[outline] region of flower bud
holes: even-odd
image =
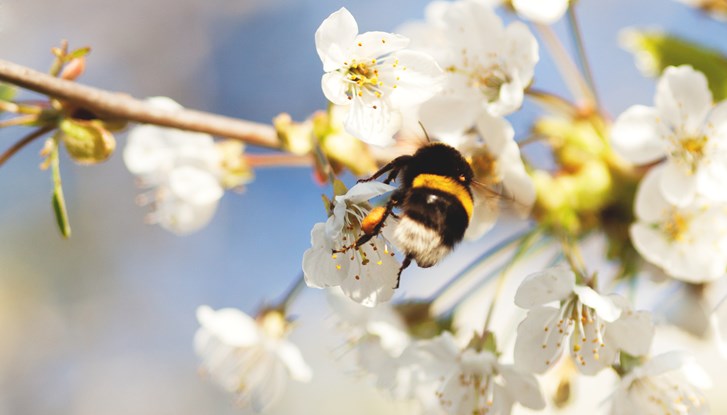
[[[79,164],[93,164],[104,161],[113,153],[116,144],[113,135],[107,130],[106,130],[101,122],[96,120],[87,121],[66,118],[60,122],[59,127],[62,133],[61,138],[71,158]]]

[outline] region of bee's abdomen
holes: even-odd
[[[410,190],[402,204],[403,216],[395,232],[395,237],[400,248],[408,255],[412,256],[420,267],[428,267],[435,264],[450,251],[455,244],[462,240],[469,222],[468,213],[457,196],[444,191],[423,187],[417,187]]]

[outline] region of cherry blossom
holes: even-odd
[[[668,352],[652,358],[643,364],[635,368],[622,378],[612,398],[611,415],[671,414],[688,415],[708,414],[709,410],[704,396],[700,388],[709,387],[711,382],[706,374],[691,358],[680,352]]]
[[[221,165],[222,156],[210,135],[148,125],[140,125],[131,129],[123,155],[124,161],[130,172],[138,176],[143,186],[154,189],[140,198],[143,203],[152,203],[155,209],[149,220],[177,234],[186,234],[199,230],[210,221],[224,192],[220,179],[223,173]],[[156,97],[149,100],[152,104],[161,108],[172,110],[182,108],[179,104],[166,97]]]
[[[355,243],[362,234],[361,223],[371,209],[368,200],[394,190],[393,186],[378,182],[366,182],[355,185],[344,195],[335,196],[333,203],[332,214],[325,223],[315,224],[311,232],[311,248],[304,253],[302,265],[306,282],[310,287],[321,288],[339,286],[345,295],[357,302],[370,307],[391,298],[396,287],[399,264],[390,248],[387,237],[395,223],[390,217],[385,223],[382,233],[361,246],[356,247]]]
[[[666,273],[675,278],[692,283],[713,281],[727,273],[727,205],[713,202],[697,200],[688,205],[680,207],[669,202],[659,187],[668,168],[662,165],[651,169],[642,181],[637,192],[634,210],[637,220],[630,228],[631,239],[638,252],[648,261],[662,268]]]
[[[414,106],[426,101],[440,90],[442,71],[433,59],[424,53],[407,50],[409,39],[400,35],[382,32],[368,32],[359,34],[357,22],[347,9],[341,8],[324,20],[315,34],[316,48],[323,65],[322,89],[327,99],[333,103],[350,107],[345,123],[346,131],[369,144],[382,145],[392,144],[395,133],[401,128],[401,108]]]
[[[652,163],[666,157],[660,182],[660,189],[666,199],[673,204],[683,206],[690,204],[697,195],[719,201],[727,201],[727,101],[713,107],[712,98],[705,75],[689,66],[667,67],[659,80],[655,97],[655,108],[635,104],[618,117],[612,129],[612,141],[615,149],[629,160],[637,164]]]
[[[413,38],[414,46],[435,56],[440,66],[445,69],[447,77],[443,91],[421,106],[418,115],[431,135],[436,136],[451,134],[461,134],[473,127],[483,111],[495,116],[504,116],[520,108],[523,100],[524,90],[532,80],[535,66],[539,58],[537,42],[532,34],[522,22],[515,22],[505,27],[500,19],[489,6],[481,2],[461,0],[453,2],[434,1],[428,6],[426,24],[409,24],[408,30]]]
[[[556,364],[566,347],[581,373],[593,375],[614,363],[619,350],[623,350],[632,355],[645,355],[648,351],[655,331],[648,312],[632,312],[624,299],[618,296],[603,296],[590,287],[576,284],[574,272],[561,266],[532,274],[526,278],[518,289],[515,298],[515,304],[530,311],[518,327],[514,354],[516,367],[529,372],[542,373]],[[554,307],[546,305],[557,301],[560,306]]]
[[[285,389],[288,378],[302,382],[308,382],[312,376],[311,370],[305,362],[298,348],[286,338],[291,327],[283,315],[277,310],[264,311],[255,320],[238,309],[226,308],[215,311],[207,306],[200,306],[197,311],[197,317],[201,327],[196,333],[194,341],[196,353],[201,357],[203,368],[212,378],[226,390],[235,394],[240,404],[249,407],[258,413],[268,410],[280,397]]]

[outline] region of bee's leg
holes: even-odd
[[[409,255],[407,255],[402,263],[402,264],[398,272],[397,277],[396,284],[394,288],[396,289],[399,288],[400,278],[402,271],[408,267],[411,263],[413,257]]]
[[[359,238],[356,242],[354,246],[358,248],[367,242],[373,237],[379,234],[382,228],[387,217],[391,214],[394,207],[398,206],[399,200],[395,192],[391,197],[385,208],[384,213],[381,215],[376,224],[369,233],[366,233]],[[366,218],[363,220],[366,221]]]
[[[371,176],[367,178],[358,180],[357,183],[373,181],[378,178],[384,174],[391,170],[391,171],[384,182],[388,184],[390,182],[396,177],[400,169],[411,159],[412,155],[403,155],[396,158],[384,166],[376,172]]]

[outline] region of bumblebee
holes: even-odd
[[[422,268],[427,268],[436,264],[451,251],[454,246],[462,240],[472,214],[474,205],[471,187],[473,179],[473,172],[469,164],[459,151],[448,145],[441,143],[431,143],[421,148],[412,155],[405,155],[396,158],[368,178],[360,180],[360,182],[373,181],[387,173],[383,182],[387,184],[396,179],[400,186],[393,192],[386,206],[374,209],[365,217],[362,223],[363,235],[355,242],[358,248],[380,232],[386,218],[391,214],[401,219],[393,235],[398,246],[406,256],[397,276],[414,261]],[[394,213],[394,209],[401,211],[398,216]],[[395,287],[399,287],[399,277]]]

